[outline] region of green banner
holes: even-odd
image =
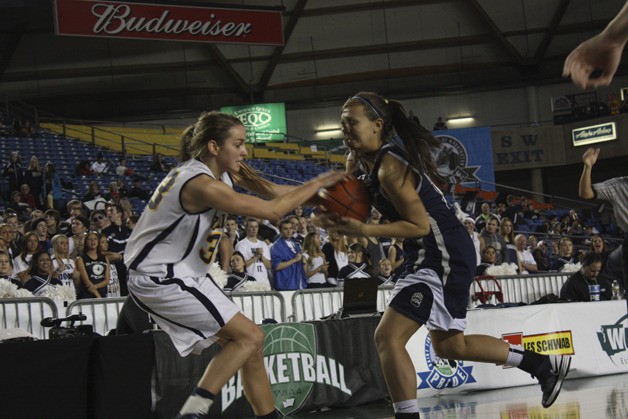
[[[251,143],[255,143],[277,141],[283,141],[287,131],[287,127],[285,107],[285,103],[267,103],[239,106],[222,107],[220,112],[231,114],[241,120],[245,127],[247,132],[247,141]]]

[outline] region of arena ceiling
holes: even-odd
[[[565,57],[577,44],[600,31],[624,4],[621,0],[264,0],[186,2],[153,0],[149,3],[271,8],[283,10],[284,46],[239,45],[56,36],[53,19],[53,3],[49,0],[0,0],[0,95],[30,103],[57,115],[99,119],[213,108],[226,105],[263,102],[286,102],[289,109],[312,107],[335,103],[360,90],[372,90],[396,98],[429,96],[558,82]]]

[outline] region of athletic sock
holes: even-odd
[[[280,419],[279,411],[275,410],[270,413],[262,416],[256,416],[257,419]]]
[[[519,345],[510,345],[508,357],[506,365],[518,368],[538,378],[543,372],[547,358],[547,356],[523,349],[523,347]]]
[[[398,402],[394,402],[393,405],[394,410],[396,419],[415,419],[419,417],[418,412],[419,412],[417,399],[411,399],[407,400]]]
[[[212,393],[208,391],[201,388],[195,386],[191,394],[188,398],[179,412],[181,415],[190,413],[195,414],[199,414],[206,415],[208,412],[216,396]]]

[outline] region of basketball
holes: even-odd
[[[371,206],[371,202],[369,194],[364,184],[353,175],[344,179],[340,182],[330,187],[320,189],[318,193],[320,204],[324,206],[328,212],[333,212],[344,217],[349,217],[360,221],[364,223],[370,214]]]

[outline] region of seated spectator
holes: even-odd
[[[538,238],[534,235],[530,235],[528,238],[528,247],[527,249],[532,253],[536,248],[538,244]]]
[[[8,281],[12,283],[18,287],[18,288],[22,288],[23,286],[22,282],[15,276],[13,274],[13,269],[12,260],[9,254],[5,252],[0,252],[0,281]]]
[[[53,274],[63,285],[67,285],[73,288],[77,285],[80,278],[78,271],[75,270],[75,260],[69,256],[69,240],[65,235],[57,234],[51,239],[52,250],[51,254],[53,267]]]
[[[165,162],[164,157],[160,152],[155,155],[155,159],[151,167],[151,170],[155,172],[167,172],[170,170],[170,166]]]
[[[224,290],[234,292],[243,287],[247,281],[255,281],[255,278],[249,275],[245,271],[245,263],[244,256],[240,252],[236,251],[232,254],[230,261],[230,265],[231,271],[228,276],[227,284],[225,285]]]
[[[21,184],[20,195],[20,201],[21,203],[25,203],[33,210],[37,209],[38,207],[37,205],[35,196],[31,193],[30,188],[28,184],[23,184],[22,186]]]
[[[100,190],[100,184],[96,181],[90,183],[88,187],[88,191],[86,193],[83,197],[83,202],[93,201],[94,200],[103,199],[103,197]]]
[[[97,155],[96,160],[91,164],[90,169],[90,173],[93,175],[101,175],[106,173],[108,168],[108,166],[104,159],[102,152],[99,152]]]
[[[482,262],[477,266],[475,274],[477,276],[481,276],[486,275],[486,270],[491,266],[496,265],[496,261],[497,253],[496,249],[490,244],[485,247],[482,257]]]
[[[89,160],[83,160],[81,161],[80,161],[76,168],[75,173],[79,176],[87,176],[91,175],[90,164]]]
[[[333,286],[337,286],[338,271],[348,264],[348,258],[347,254],[348,250],[347,241],[344,235],[337,232],[331,232],[329,235],[329,241],[322,246],[322,250],[325,255],[326,260],[329,264],[328,269],[328,282]]]
[[[45,218],[38,218],[33,220],[31,224],[32,230],[37,235],[38,241],[38,251],[48,251],[50,248],[50,239],[47,232],[47,224]]]
[[[48,209],[62,210],[63,206],[62,201],[63,197],[62,190],[62,180],[56,172],[56,169],[53,163],[49,162],[45,165],[45,177],[44,175],[45,189],[47,192],[46,200]]]
[[[509,254],[509,258],[511,262],[515,262],[517,257],[517,249],[515,243],[515,237],[514,232],[513,223],[511,219],[507,217],[502,217],[500,224],[500,234],[504,240],[508,249]]]
[[[4,166],[3,171],[3,175],[5,179],[8,179],[9,185],[9,192],[19,191],[20,186],[24,183],[24,170],[21,161],[21,157],[17,151],[12,151],[10,154],[10,159],[8,163]]]
[[[93,210],[90,214],[90,220],[91,222],[90,229],[100,232],[111,225],[111,223],[109,219],[103,210]]]
[[[121,286],[122,286],[120,274],[126,275],[126,269],[119,270],[118,267],[122,263],[123,255],[119,253],[109,251],[109,242],[106,234],[100,233],[99,236],[99,247],[101,254],[109,259],[109,276],[110,280],[107,289],[107,297],[115,298],[121,296]],[[125,287],[125,295],[128,295],[128,291]],[[126,278],[124,278],[124,286],[126,286]]]
[[[132,176],[133,174],[133,169],[127,167],[125,158],[121,158],[120,157],[118,166],[116,168],[116,174],[121,177],[125,176]]]
[[[550,267],[550,263],[547,254],[547,245],[545,241],[541,240],[537,244],[536,248],[531,252],[537,265],[538,271],[549,271]]]
[[[121,196],[119,192],[118,185],[116,181],[111,181],[109,184],[109,188],[107,193],[105,194],[103,198],[108,202],[118,204],[120,203]]]
[[[444,121],[443,121],[442,117],[438,117],[436,122],[434,125],[433,129],[434,131],[443,130],[447,130],[448,128]]]
[[[541,216],[540,215],[538,211],[534,209],[534,205],[532,204],[527,204],[526,209],[523,213],[523,217],[526,219],[531,220],[537,219]]]
[[[474,245],[476,256],[476,265],[480,265],[482,258],[481,256],[485,247],[484,239],[480,235],[475,228],[475,220],[471,217],[465,217],[462,222],[470,236],[471,239]]]
[[[308,288],[321,288],[329,286],[326,279],[327,275],[327,263],[321,249],[320,236],[318,233],[308,233],[305,237],[303,245],[303,256],[305,272],[307,277]]]
[[[146,201],[150,198],[150,192],[142,188],[141,183],[141,179],[138,177],[134,177],[132,181],[132,186],[128,192],[127,196],[130,198],[137,198],[141,200]]]
[[[277,290],[295,290],[302,289],[307,287],[307,280],[303,266],[301,248],[298,244],[291,240],[293,229],[291,221],[287,219],[284,219],[279,222],[279,227],[281,235],[274,243],[271,250],[271,261],[274,274],[275,286]]]
[[[610,252],[606,242],[602,236],[598,234],[591,235],[591,238],[589,248],[589,252],[596,253],[600,255],[602,259],[602,267],[604,268]]]
[[[486,202],[481,205],[481,213],[476,217],[475,222],[475,227],[476,231],[481,231],[485,228],[487,223],[491,216],[495,217],[499,221],[499,217],[495,214],[491,212],[491,208],[489,203]]]
[[[254,218],[248,218],[245,222],[246,237],[239,241],[236,245],[234,249],[240,253],[245,259],[246,270],[249,275],[255,278],[256,281],[270,283],[269,270],[271,267],[272,255],[269,246],[263,241],[258,239],[259,225],[259,221]]]
[[[20,278],[24,284],[24,288],[32,292],[36,296],[40,296],[48,285],[62,285],[61,281],[52,275],[53,271],[51,258],[47,251],[39,251],[34,253],[29,267]]]
[[[130,215],[125,222],[125,225],[131,230],[133,230],[135,227],[139,219],[139,216],[137,215]]]
[[[392,285],[396,282],[397,278],[393,273],[392,265],[389,259],[381,259],[379,262],[379,273],[377,277],[378,282],[378,286],[387,285]]]
[[[50,238],[57,234],[61,233],[62,234],[66,234],[69,226],[65,225],[61,229],[60,218],[60,213],[56,210],[50,209],[45,211],[44,218],[46,222],[47,230],[47,236]]]
[[[23,221],[27,219],[33,210],[30,206],[26,203],[21,202],[21,193],[17,191],[13,191],[11,194],[11,201],[8,207],[14,211],[17,215],[19,220]]]
[[[527,237],[523,234],[518,234],[515,238],[516,251],[519,273],[524,274],[534,273],[538,271],[538,268],[535,260],[533,256],[529,250],[527,250]]]
[[[29,165],[25,170],[25,183],[28,184],[35,199],[36,208],[43,208],[43,196],[42,194],[44,182],[44,174],[37,156],[33,155],[30,160]]]
[[[509,263],[511,262],[510,255],[507,245],[503,238],[498,231],[499,225],[499,221],[497,217],[491,216],[486,224],[486,226],[480,234],[483,239],[486,246],[491,245],[497,252],[496,264]]]
[[[555,260],[551,263],[550,270],[553,271],[561,271],[564,266],[569,263],[575,263],[573,256],[573,244],[571,239],[567,237],[562,237],[558,243],[558,254]]]
[[[338,272],[338,280],[345,280],[355,278],[367,278],[372,275],[372,271],[368,255],[365,247],[359,243],[356,242],[349,245],[348,258],[349,263]]]
[[[589,285],[600,285],[600,292],[599,296],[600,300],[611,300],[611,284],[604,282],[603,284],[598,276],[601,270],[602,264],[601,258],[599,254],[591,253],[587,253],[584,257],[582,263],[582,268],[571,276],[563,285],[560,291],[560,298],[567,301],[580,302],[590,301]]]
[[[72,221],[71,228],[72,236],[70,236],[69,241],[69,253],[70,257],[75,258],[79,255],[83,253],[83,249],[85,236],[87,232],[90,228],[90,222],[86,217],[82,216],[78,216]]]
[[[107,288],[110,280],[109,259],[100,252],[100,236],[98,232],[94,231],[89,231],[85,237],[84,252],[76,259],[76,268],[79,272],[81,281],[77,290],[77,299],[94,298],[103,298],[107,296]]]
[[[116,182],[119,195],[120,195],[120,199],[123,199],[128,197],[128,192],[125,181],[124,179],[118,179]]]

